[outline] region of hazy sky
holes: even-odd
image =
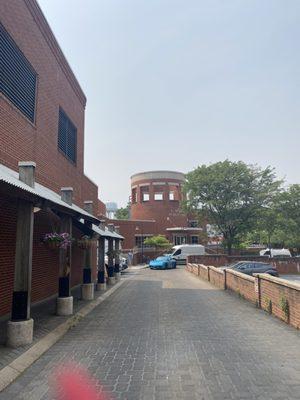
[[[85,132],[85,171],[99,186],[100,198],[105,201],[114,200],[121,206],[128,201],[131,174],[144,170],[167,169],[187,172],[200,164],[228,159],[275,166],[279,176],[292,183],[300,181],[300,0],[293,0],[68,0],[38,0],[46,17],[87,97]]]

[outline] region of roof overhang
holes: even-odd
[[[204,229],[197,227],[172,227],[170,228],[166,228],[167,231],[176,232],[200,232]]]
[[[90,214],[80,207],[75,204],[70,205],[62,200],[59,194],[44,186],[36,182],[34,187],[32,187],[19,180],[19,174],[15,171],[1,164],[0,165],[0,192],[5,195],[8,195],[12,197],[21,198],[28,201],[32,201],[37,207],[44,208],[49,207],[77,218],[83,218],[87,221],[98,224],[100,223],[99,219]]]

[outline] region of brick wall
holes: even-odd
[[[226,288],[235,292],[239,294],[246,299],[256,304],[257,300],[257,295],[255,291],[255,278],[251,276],[248,276],[244,274],[234,271],[227,270],[225,273],[226,275]]]
[[[269,279],[268,275],[260,279],[260,302],[262,308],[295,327],[299,329],[300,327],[300,285],[294,284],[291,282],[276,278]]]
[[[45,234],[53,231],[53,224],[58,222],[54,215],[52,215],[44,211],[40,211],[34,215],[34,228],[33,243],[32,266],[32,295],[31,302],[33,303],[55,294],[58,290],[59,262],[59,249],[50,249],[48,246],[41,242],[41,240]]]
[[[74,202],[82,207],[84,199],[94,200],[97,207],[97,186],[84,176],[84,112],[86,99],[76,80],[35,0],[12,0],[0,2],[0,14],[2,23],[37,73],[38,77],[36,104],[36,120],[33,124],[4,96],[0,95],[1,120],[0,129],[0,163],[17,170],[18,161],[35,161],[37,165],[36,174],[36,181],[58,192],[62,186],[72,186],[74,190]],[[62,107],[77,128],[77,160],[75,165],[69,161],[58,149],[58,121],[59,107]]]
[[[201,268],[199,265],[198,272],[198,276],[203,279],[209,281],[209,270],[208,266],[201,265]]]
[[[225,282],[224,273],[223,271],[217,268],[210,266],[208,267],[209,281],[215,286],[216,286],[221,289],[224,289]]]
[[[75,286],[81,283],[82,281],[83,272],[84,260],[84,250],[76,246],[72,246],[72,259],[71,280],[71,286]],[[73,227],[73,230],[72,235],[74,239],[78,239],[83,236],[83,233],[78,230],[77,228]]]
[[[224,272],[214,267],[201,264],[187,263],[186,270],[201,278],[209,281],[215,286],[219,288],[235,292],[240,296],[258,306],[296,328],[300,329],[300,286],[299,284],[265,274],[256,274],[253,277],[236,271],[228,270]]]
[[[43,211],[34,214],[33,250],[32,261],[32,295],[31,302],[35,303],[56,294],[58,290],[59,264],[59,249],[51,249],[41,241],[45,234],[59,229],[59,221],[54,214]],[[14,278],[15,251],[17,212],[17,200],[0,196],[0,268],[0,316],[8,314],[11,310],[11,306]],[[82,282],[82,273],[84,262],[84,251],[76,246],[72,245],[72,252],[71,286],[76,286]],[[95,243],[92,248],[93,268],[93,278],[96,282],[96,253],[97,249]],[[80,238],[83,234],[77,229],[73,227],[73,238]]]
[[[14,278],[14,263],[16,234],[17,206],[17,200],[5,198],[0,195],[0,268],[0,316],[6,314],[10,311],[11,307],[12,294]]]
[[[265,262],[272,264],[278,271],[280,273],[300,273],[300,263],[299,258],[292,257],[288,258],[272,258],[256,256],[230,256],[222,254],[218,254],[214,255],[206,255],[188,256],[188,262],[201,264],[208,265],[212,265],[216,267],[224,266],[236,262],[246,260]]]
[[[98,212],[97,216],[98,218],[102,218],[106,216],[106,206],[102,201],[98,199]]]
[[[122,247],[125,249],[132,249],[136,246],[135,239],[136,234],[144,235],[149,234],[156,234],[157,228],[156,230],[156,225],[155,221],[151,221],[129,220],[121,220],[115,219],[113,220],[106,220],[110,223],[114,223],[115,226],[119,226],[120,230],[120,234],[124,237],[124,241],[122,243]]]
[[[74,187],[74,203],[82,207],[85,200],[93,200],[95,208],[94,213],[98,214],[98,187],[84,173],[84,118],[86,99],[52,32],[35,0],[11,0],[0,2],[1,22],[37,73],[38,77],[36,103],[36,118],[34,123],[30,122],[6,97],[0,94],[1,121],[0,126],[0,163],[17,170],[19,161],[35,161],[37,166],[36,171],[36,181],[59,193],[61,187]],[[50,216],[42,211],[35,215],[34,231],[32,285],[32,302],[38,301],[57,293],[58,279],[58,250],[52,250],[43,245],[40,240],[44,233],[53,231]],[[16,200],[0,195],[0,315],[10,312],[13,284],[16,225]],[[58,149],[58,126],[59,106],[63,109],[77,128],[77,157],[76,164],[69,161]],[[82,281],[83,253],[82,249],[74,248],[72,264],[72,286]],[[96,277],[96,248],[92,252],[93,268],[93,277]]]

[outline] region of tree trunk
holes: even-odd
[[[228,240],[227,243],[227,251],[229,256],[233,255],[232,254],[232,244],[231,240]]]

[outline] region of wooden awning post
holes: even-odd
[[[84,260],[83,276],[82,293],[82,299],[85,300],[93,300],[94,298],[94,284],[92,281],[92,258],[91,254],[92,250],[90,245],[89,247],[85,249]],[[87,200],[89,201],[84,201],[84,210],[90,214],[93,215],[93,201]],[[85,220],[85,225],[91,229],[92,229],[92,223],[89,221]]]
[[[97,283],[97,287],[96,285],[97,290],[104,290],[106,289],[105,268],[105,237],[101,236],[99,236],[98,241],[98,266]],[[105,231],[105,221],[101,219],[100,223],[99,228],[104,231]]]
[[[71,295],[71,276],[72,254],[72,245],[68,246],[68,247],[59,249],[59,277],[58,281],[59,283],[57,303],[57,315],[62,315],[64,316],[73,314],[73,298]],[[61,218],[61,228],[60,226],[61,233],[68,233],[72,238],[72,217],[64,214]],[[72,205],[73,201],[73,188],[69,187],[61,187],[61,199],[69,205]]]
[[[116,238],[115,241],[115,262],[114,269],[116,280],[119,281],[121,277],[120,268],[120,239]],[[115,228],[115,232],[118,233],[119,233],[119,228],[117,225]]]
[[[113,284],[115,283],[114,270],[114,241],[113,237],[108,237],[108,282],[109,284]],[[108,227],[109,232],[113,232],[114,230],[114,224],[111,223],[107,225]]]
[[[11,319],[8,323],[7,336],[7,345],[11,347],[16,347],[25,345],[31,343],[33,338],[33,321],[30,317],[31,290],[32,270],[32,257],[33,235],[34,213],[34,203],[19,199],[17,211],[17,225],[16,240],[15,261],[14,284]],[[19,177],[20,181],[33,188],[35,183],[35,172],[36,164],[33,162],[19,162]]]

